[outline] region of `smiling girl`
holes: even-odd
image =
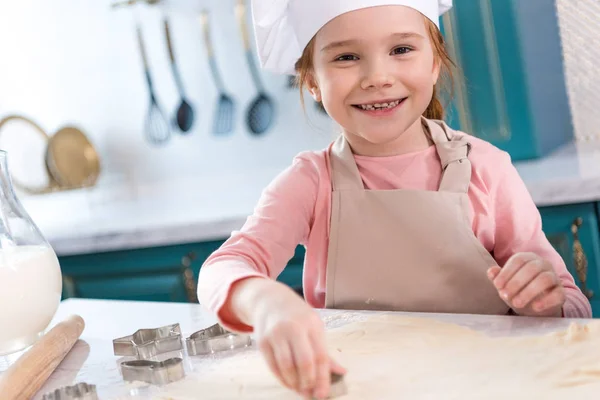
[[[540,214],[507,154],[481,139],[453,130],[442,121],[445,113],[437,95],[446,78],[451,77],[451,65],[439,27],[439,16],[450,8],[452,0],[253,0],[253,16],[259,56],[263,67],[278,73],[296,73],[299,82],[341,127],[341,135],[322,151],[301,153],[264,191],[252,216],[202,265],[197,296],[229,330],[254,333],[267,363],[284,385],[304,395],[322,398],[328,393],[330,372],[345,373],[327,354],[323,324],[314,308],[325,308],[565,317],[591,317],[591,307],[542,231]],[[305,300],[276,280],[300,243],[306,247],[303,284]]]

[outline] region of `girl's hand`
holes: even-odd
[[[272,293],[264,293],[263,301],[259,301],[252,317],[252,321],[258,345],[271,370],[283,385],[308,398],[324,399],[329,395],[331,373],[344,374],[346,370],[330,358],[327,351],[324,325],[317,312],[313,309],[295,293],[286,287],[273,287]]]
[[[517,314],[525,316],[539,316],[562,317],[562,307],[565,301],[564,289],[551,264],[547,261],[532,253],[517,253],[508,260],[503,268],[497,266],[491,267],[488,271],[488,276],[497,289],[501,297]]]

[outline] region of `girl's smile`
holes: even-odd
[[[407,97],[402,97],[404,98],[378,100],[359,104],[354,104],[351,106],[360,112],[371,117],[385,117],[394,115],[401,107]]]

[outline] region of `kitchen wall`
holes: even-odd
[[[37,196],[25,201],[30,208],[64,205],[79,196],[104,202],[135,195],[131,188],[166,183],[187,182],[174,196],[185,196],[196,190],[210,191],[210,185],[216,181],[267,171],[268,176],[285,167],[300,150],[322,148],[332,139],[334,130],[329,119],[318,112],[311,101],[307,101],[306,116],[298,101],[298,91],[287,88],[287,78],[264,73],[265,85],[277,106],[276,124],[261,137],[252,136],[244,122],[246,109],[257,93],[251,80],[234,11],[235,0],[165,0],[161,8],[142,5],[113,9],[109,0],[0,1],[0,117],[15,113],[30,117],[50,133],[67,124],[79,126],[91,139],[101,154],[103,173],[97,189],[53,196]],[[149,98],[135,32],[136,21],[140,21],[159,101],[171,118],[180,102],[171,72],[162,24],[163,15],[169,17],[175,54],[189,100],[195,109],[197,119],[192,131],[184,136],[174,130],[171,142],[161,147],[152,146],[144,139],[143,128],[148,109]],[[198,12],[206,7],[211,10],[212,32],[217,60],[227,87],[234,97],[237,108],[235,130],[232,134],[220,137],[212,133],[211,127],[217,99],[217,93],[209,72]],[[22,175],[39,174],[41,147],[28,142],[33,136],[23,134],[17,142],[13,136],[4,141],[14,147],[13,167]]]
[[[598,113],[598,105],[600,101],[600,76],[597,69],[600,64],[600,0],[556,0],[556,5],[562,45],[567,88],[572,115],[576,138],[581,141],[600,139],[600,113]]]
[[[213,212],[216,208],[236,210],[240,192],[246,194],[243,210],[258,197],[261,189],[302,150],[323,148],[332,139],[335,129],[330,120],[317,111],[308,98],[306,115],[298,101],[298,92],[287,87],[287,78],[263,73],[264,82],[277,107],[276,123],[261,137],[253,137],[244,123],[247,108],[256,94],[246,62],[239,30],[234,14],[235,0],[163,0],[160,7],[143,5],[114,9],[111,0],[23,0],[16,2],[0,1],[0,117],[16,113],[32,118],[51,134],[65,124],[77,125],[90,137],[100,153],[103,168],[100,181],[94,189],[39,196],[22,196],[27,209],[47,232],[62,224],[67,214],[69,223],[96,224],[98,219],[119,218],[139,209],[144,202],[148,214],[155,213],[156,200],[179,210],[178,218],[184,219],[194,208],[203,207]],[[584,17],[598,12],[596,0],[557,0],[569,95],[577,137],[581,139],[594,134],[598,114],[588,107],[596,103],[598,79],[589,75],[597,56],[593,46],[599,24]],[[156,147],[146,142],[143,130],[149,104],[148,93],[135,33],[136,20],[140,22],[160,103],[171,118],[180,102],[170,68],[162,21],[163,16],[169,17],[176,57],[188,97],[196,112],[196,122],[191,132],[184,136],[174,130],[172,138],[165,146]],[[205,8],[211,10],[212,30],[218,65],[237,106],[234,132],[226,136],[216,136],[211,129],[218,96],[210,76],[198,13]],[[39,180],[43,170],[44,143],[37,137],[3,129],[0,133],[0,148],[8,149],[13,173],[31,180]]]

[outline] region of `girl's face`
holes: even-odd
[[[423,15],[411,8],[402,6],[378,6],[353,11],[339,16],[328,23],[318,32],[314,40],[313,69],[312,83],[309,79],[309,89],[316,101],[322,101],[328,113],[343,129],[346,136],[351,143],[364,143],[371,146],[390,144],[412,127],[421,125],[418,121],[430,102],[439,73],[439,65],[436,61]]]

